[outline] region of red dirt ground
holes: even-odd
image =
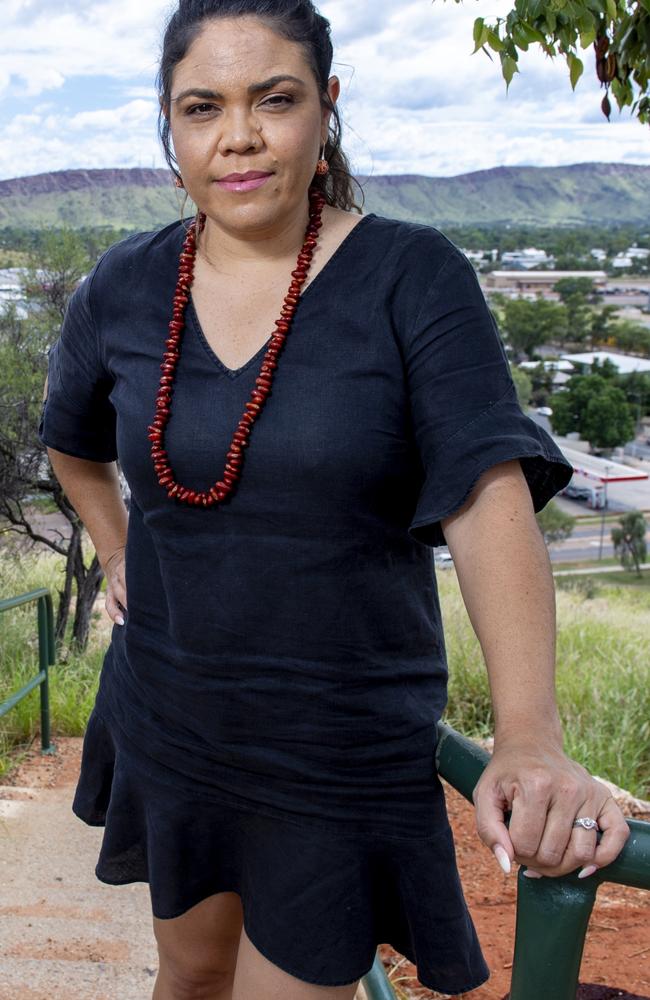
[[[628,887],[606,884],[599,889],[589,928],[581,969],[581,984],[578,1000],[650,1000],[650,924],[647,892]],[[516,872],[505,877],[487,848],[482,845],[475,832],[473,808],[453,789],[445,783],[449,816],[454,833],[458,863],[466,896],[491,974],[489,982],[464,996],[470,1000],[507,1000],[514,936],[516,893]],[[56,757],[41,757],[37,744],[30,750],[23,762],[5,783],[33,787],[48,787],[74,783],[80,763],[80,740],[58,738]],[[413,965],[387,945],[380,945],[380,955],[401,1000],[432,1000],[442,997],[418,984]],[[636,817],[650,821],[650,814]]]

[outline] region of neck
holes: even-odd
[[[309,203],[306,198],[304,204],[300,204],[292,215],[282,219],[281,223],[247,229],[234,229],[211,217],[206,217],[205,227],[198,240],[198,251],[211,265],[221,270],[227,270],[233,267],[261,264],[296,256],[302,246],[309,217]]]

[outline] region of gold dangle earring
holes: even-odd
[[[330,170],[329,163],[325,157],[326,141],[323,144],[321,156],[317,164],[316,169],[316,176],[326,176]]]

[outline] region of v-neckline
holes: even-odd
[[[187,309],[187,315],[191,322],[200,341],[211,360],[224,374],[233,379],[237,377],[244,372],[265,353],[274,334],[272,333],[267,340],[253,356],[240,367],[236,369],[228,368],[222,361],[211,346],[206,337],[197,314],[193,299],[190,293]],[[356,232],[363,227],[367,220],[374,218],[376,213],[370,213],[363,216],[359,222],[350,230],[339,244],[320,270],[300,295],[299,305],[319,281],[321,277],[349,243]]]

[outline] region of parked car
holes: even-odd
[[[592,496],[592,491],[590,488],[570,484],[561,491],[564,495],[572,499],[581,500],[590,500]]]
[[[434,557],[434,562],[437,567],[441,569],[445,569],[452,568],[454,564],[453,559],[448,549],[442,548],[435,552]]]

